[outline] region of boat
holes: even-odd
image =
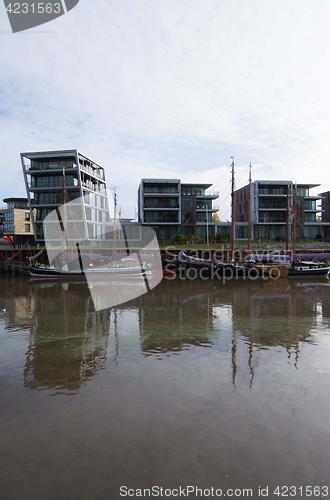
[[[90,279],[94,280],[119,278],[141,278],[146,280],[146,276],[151,276],[158,271],[153,269],[151,262],[147,263],[142,261],[142,257],[139,253],[130,254],[128,248],[125,255],[116,252],[116,193],[114,193],[114,218],[113,247],[110,251],[110,256],[104,256],[91,250],[88,252],[81,251],[79,243],[77,243],[75,248],[68,248],[66,238],[66,200],[65,172],[63,167],[63,221],[58,209],[56,211],[62,239],[61,250],[53,260],[49,259],[51,265],[43,265],[35,262],[39,255],[47,248],[47,244],[38,254],[30,258],[29,273],[32,278],[57,279]],[[148,255],[143,257],[152,257]]]
[[[181,251],[178,256],[178,260],[192,266],[197,272],[201,278],[217,279],[222,278],[228,279],[235,278],[248,278],[255,279],[259,277],[276,279],[282,277],[286,277],[288,273],[288,268],[285,266],[276,264],[272,265],[254,265],[254,263],[250,263],[246,265],[241,265],[234,263],[214,262],[209,259],[198,258],[187,255],[185,252]],[[189,266],[186,273],[189,275]]]
[[[137,277],[150,276],[153,274],[151,270],[144,268],[140,266],[130,267],[97,268],[78,269],[70,270],[63,268],[65,269],[55,268],[54,266],[30,265],[29,268],[30,276],[34,278],[55,279],[84,279],[91,278],[96,279],[121,278],[130,277],[128,278]]]

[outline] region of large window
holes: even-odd
[[[48,215],[54,210],[52,209],[48,209],[44,208],[46,209],[37,209],[36,214],[36,220],[39,221],[43,221],[46,217]]]
[[[194,216],[193,212],[183,212],[182,215],[182,222],[185,223],[189,222],[192,223],[194,222]]]
[[[163,212],[163,216],[162,221],[165,222],[178,222],[178,217],[177,213],[173,212]]]
[[[169,240],[170,238],[170,228],[168,227],[161,227],[160,230],[160,239],[163,240]]]
[[[196,205],[197,209],[212,209],[212,200],[197,200]]]
[[[51,193],[36,193],[34,199],[34,204],[37,205],[50,205],[54,204],[56,205],[63,204],[63,193],[61,192],[53,192]]]
[[[25,224],[25,232],[30,232],[30,224]]]
[[[209,214],[203,213],[197,213],[197,222],[212,222],[212,213],[207,213]]]
[[[145,214],[144,218],[145,222],[158,222],[158,212],[155,212],[151,211],[149,212],[145,212]]]
[[[3,220],[6,221],[13,220],[14,218],[14,212],[12,211],[10,212],[4,212],[3,215]]]
[[[190,185],[192,186],[182,186],[182,195],[184,196],[188,195],[200,196],[204,196],[205,194],[205,188],[198,186]]]
[[[185,210],[193,210],[194,206],[194,202],[193,198],[182,198],[182,209]]]
[[[13,232],[14,230],[14,224],[12,223],[5,223],[4,226],[4,232]]]
[[[49,159],[31,160],[31,166],[30,170],[39,170],[58,169],[62,169],[75,168],[75,164],[73,159],[69,159],[56,158],[52,159]]]
[[[309,196],[309,188],[307,187],[298,187],[297,190],[297,195],[300,196],[304,197]]]
[[[165,198],[162,200],[162,204],[163,208],[176,208],[178,207],[177,202],[178,201],[174,198]]]
[[[304,203],[305,210],[316,210],[316,201],[314,200],[305,200],[305,205]]]
[[[31,184],[32,187],[62,187],[63,185],[63,176],[41,176],[39,177],[32,177]],[[65,176],[66,186],[78,186],[78,178],[73,175],[67,175]]]
[[[316,222],[316,214],[314,213],[305,213],[305,222]]]
[[[158,198],[148,198],[146,197],[144,201],[144,206],[147,208],[158,208]]]

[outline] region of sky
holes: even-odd
[[[310,1],[300,0],[221,0],[80,0],[75,8],[51,22],[13,35],[2,1],[0,5],[0,120],[1,170],[0,199],[13,196],[26,196],[19,154],[23,152],[76,149],[104,167],[108,186],[115,186],[122,216],[135,218],[137,191],[141,178],[179,178],[184,182],[213,183],[211,191],[219,191],[220,198],[214,204],[219,207],[220,220],[230,219],[230,156],[235,157],[235,184],[238,189],[248,183],[248,164],[252,163],[252,180],[290,180],[300,183],[322,184],[314,193],[330,190],[329,160],[330,150],[330,2],[323,0]]]

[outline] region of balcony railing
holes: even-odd
[[[203,194],[195,194],[197,198],[218,198],[219,196],[219,192],[207,192]]]

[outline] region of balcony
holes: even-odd
[[[163,197],[178,196],[180,195],[179,191],[171,192],[162,191],[154,192],[150,192],[144,191],[143,194],[143,196],[151,197],[155,197],[155,198],[159,197]]]
[[[144,206],[143,209],[146,210],[155,210],[159,211],[170,210],[179,210],[179,205],[177,204],[174,206],[161,206]]]
[[[201,199],[217,199],[219,196],[219,192],[208,192],[204,194],[196,194],[196,198]]]
[[[89,174],[89,175],[102,180],[102,181],[106,180],[104,178],[104,172],[102,169],[102,174],[98,172],[98,169],[96,169],[90,166],[87,166],[80,164],[80,169],[81,171],[86,173]]]
[[[211,207],[211,208],[209,207],[205,208],[207,207],[199,207],[201,208],[197,207],[196,210],[196,212],[215,212],[219,211],[219,206],[215,206],[217,207]]]

